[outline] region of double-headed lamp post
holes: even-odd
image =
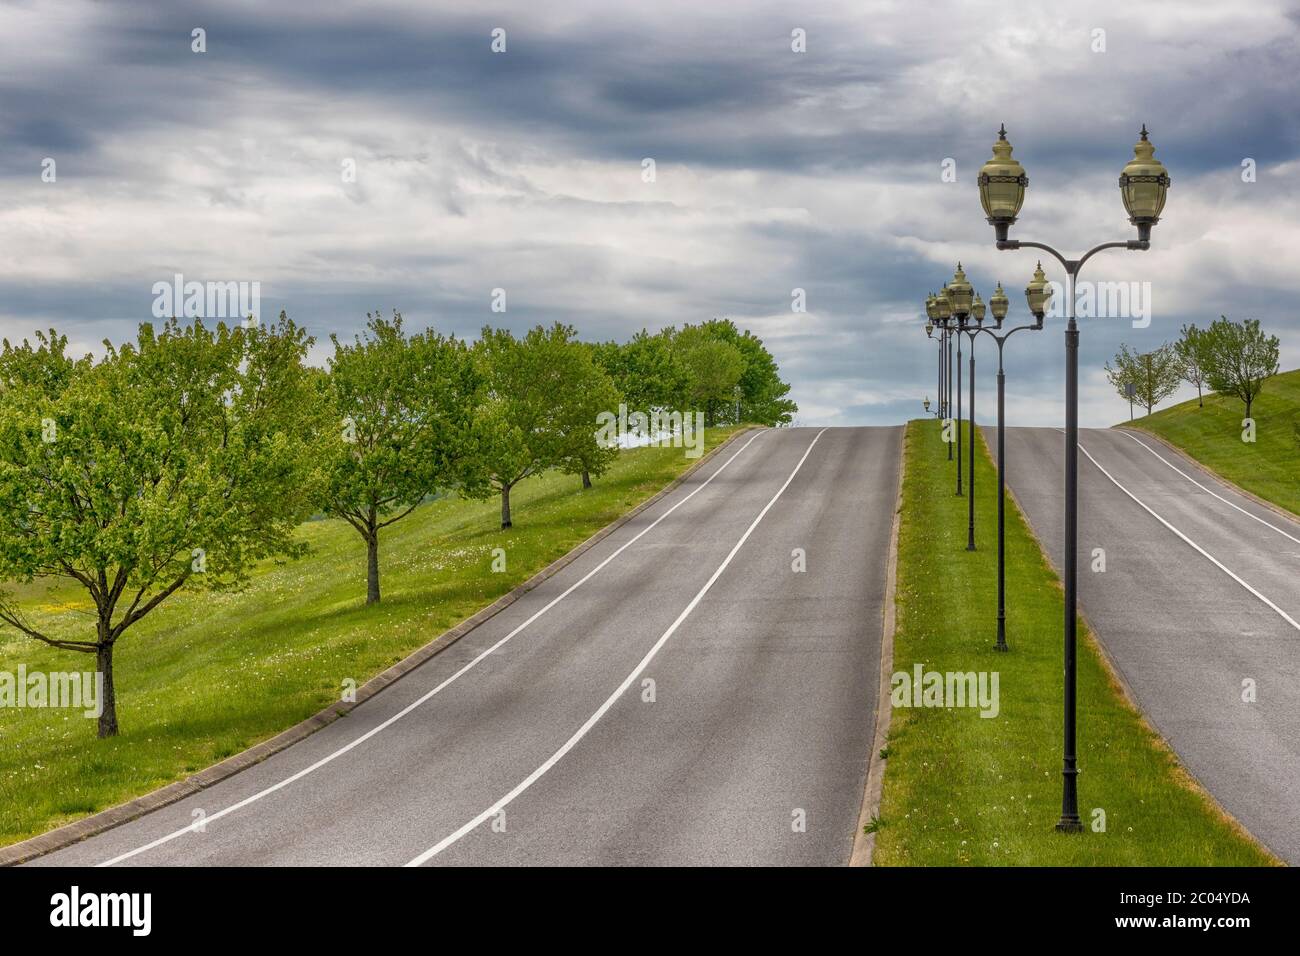
[[[989,306],[995,320],[995,326],[982,329],[994,339],[998,348],[997,400],[998,522],[997,561],[997,596],[998,606],[995,651],[1008,651],[1006,639],[1005,566],[1005,487],[1006,483],[1005,422],[1005,378],[1003,355],[1005,343],[1013,333],[1027,329],[1041,330],[1048,300],[1052,293],[1040,263],[1025,291],[1028,306],[1035,319],[1034,324],[1015,327],[998,336],[1009,307],[1009,300],[999,283],[990,299]]]
[[[1119,188],[1130,223],[1137,228],[1138,239],[1103,243],[1089,250],[1077,259],[1069,259],[1047,244],[1009,239],[1008,234],[1021,208],[1028,182],[1023,166],[1013,158],[1004,125],[994,146],[992,158],[985,163],[978,178],[981,202],[988,221],[994,228],[998,249],[1038,248],[1059,260],[1067,275],[1068,322],[1065,332],[1066,356],[1065,392],[1066,410],[1064,586],[1065,590],[1064,629],[1064,722],[1062,814],[1056,829],[1065,832],[1080,832],[1084,829],[1078,813],[1076,731],[1077,572],[1078,372],[1079,331],[1076,319],[1075,290],[1080,269],[1093,255],[1105,249],[1149,250],[1151,227],[1157,223],[1165,205],[1170,178],[1162,163],[1156,158],[1144,124],[1132,158],[1120,173]]]

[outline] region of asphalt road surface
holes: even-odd
[[[768,430],[738,439],[679,487],[520,600],[344,718],[265,762],[171,806],[35,861],[39,865],[844,864],[851,853],[873,740],[887,555],[901,453],[902,428]],[[807,571],[793,572],[794,549],[804,549]]]
[[[1230,489],[1185,457],[1141,432],[1084,429],[1080,431],[1079,482],[1079,593],[1081,607],[1153,724],[1164,734],[1189,770],[1246,827],[1289,863],[1300,864],[1300,525]],[[1009,428],[1006,440],[1009,484],[1058,570],[1063,557],[1063,432],[1056,429]],[[1105,572],[1092,570],[1096,548],[1105,549]],[[1080,777],[1081,803],[1087,807],[1087,766]],[[1009,618],[1014,617],[1014,586],[1009,596]],[[988,429],[985,438],[995,448],[995,430]],[[1080,721],[1081,739],[1089,733],[1085,722]]]

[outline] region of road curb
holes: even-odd
[[[886,589],[883,602],[880,671],[874,738],[870,755],[863,799],[849,862],[850,867],[871,866],[876,834],[865,830],[873,817],[878,817],[883,789],[883,780],[887,761],[879,755],[886,748],[892,713],[890,699],[894,639],[896,627],[896,593],[898,552],[906,455],[906,438],[910,423],[900,429],[898,478],[886,574]]]
[[[1159,435],[1138,426],[1120,425],[1113,426],[1113,430],[1132,432],[1155,439],[1169,450],[1179,455],[1195,466],[1203,470],[1207,475],[1234,491],[1265,508],[1292,521],[1300,521],[1300,516],[1277,504],[1261,497],[1243,488],[1197,459],[1188,452]]]
[[[732,434],[657,492],[487,606],[358,687],[355,702],[338,701],[273,737],[190,776],[142,796],[10,846],[0,848],[0,866],[14,866],[67,847],[131,821],[208,788],[296,744],[351,711],[450,646],[564,568],[601,541],[680,486],[701,467],[740,438],[761,426],[748,426]]]
[[[1094,628],[1081,608],[1076,608],[1076,615],[1083,628],[1084,644],[1095,651],[1111,684],[1137,716],[1142,727],[1150,733],[1157,747],[1164,750],[1173,761],[1175,778],[1193,792],[1199,794],[1220,817],[1237,833],[1260,848],[1280,865],[1285,865],[1280,857],[1224,807],[1220,802],[1191,771],[1165,735],[1153,722],[1140,704],[1137,697],[1118,664],[1105,645],[1098,631]],[[1006,490],[1012,504],[1047,565],[1055,575],[1058,588],[1063,587],[1060,574],[1015,494],[1008,483]],[[981,433],[981,443],[989,460],[994,460]]]

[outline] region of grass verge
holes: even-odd
[[[907,428],[899,546],[893,671],[910,673],[917,662],[927,671],[999,672],[999,715],[983,719],[978,708],[898,707],[893,710],[874,862],[878,865],[1267,865],[1276,861],[1232,823],[1193,783],[1161,740],[1126,701],[1082,624],[1078,661],[1080,813],[1088,830],[1067,836],[1053,830],[1060,813],[1063,595],[1056,577],[1015,506],[1007,500],[1008,654],[994,651],[996,612],[996,472],[983,444],[976,463],[976,552],[966,552],[967,498],[954,495],[954,464],[947,460],[936,421],[912,421]]]
[[[1242,442],[1244,405],[1239,399],[1207,394],[1202,409],[1194,399],[1133,421],[1130,426],[1152,432],[1175,445],[1215,473],[1242,488],[1300,516],[1300,369],[1268,378],[1251,411],[1257,427],[1254,443]]]
[[[382,603],[365,608],[365,549],[358,534],[341,521],[311,521],[298,531],[313,550],[302,561],[259,566],[248,589],[237,594],[179,593],[124,635],[114,655],[121,737],[98,741],[95,721],[67,709],[0,708],[0,845],[16,842],[178,780],[272,736],[337,700],[347,678],[359,685],[504,594],[663,487],[693,463],[680,448],[645,448],[622,452],[608,474],[584,492],[577,477],[550,473],[523,483],[512,496],[515,528],[499,530],[499,502],[448,498],[428,503],[381,533]],[[37,583],[14,590],[27,615],[50,632],[71,635],[90,626],[88,597],[80,590]],[[0,671],[93,671],[93,656],[53,649],[7,630],[0,631]],[[713,448],[735,429],[708,429],[705,447]],[[505,549],[506,571],[492,572],[495,548]]]

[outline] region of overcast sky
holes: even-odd
[[[1015,237],[1049,242],[1073,254],[1097,242],[1131,237],[1116,183],[1144,121],[1174,183],[1150,253],[1108,252],[1089,262],[1083,279],[1151,283],[1152,322],[1142,330],[1123,317],[1083,323],[1082,423],[1107,426],[1129,414],[1105,383],[1101,364],[1124,342],[1144,350],[1176,337],[1183,323],[1253,316],[1283,339],[1283,368],[1300,366],[1296,281],[1300,273],[1300,18],[1293,3],[1084,2],[908,3],[494,2],[405,4],[0,2],[0,332],[14,340],[54,325],[84,353],[150,319],[156,281],[259,281],[263,316],[285,309],[327,345],[329,332],[355,333],[368,310],[401,309],[409,323],[472,337],[485,322],[516,329],[563,319],[593,340],[725,315],[763,337],[792,385],[800,424],[888,424],[919,415],[921,397],[934,394],[935,350],[923,334],[923,297],[949,277],[958,258],[984,297],[1002,280],[1019,319],[1035,253],[996,251],[974,180],[1003,121],[1031,182]],[[1044,332],[1018,334],[1007,347],[1009,419],[1016,424],[1060,424],[1064,340],[1057,319]],[[995,351],[987,338],[978,348],[985,412],[990,412]],[[492,313],[493,289],[506,290],[506,313]],[[793,289],[806,291],[807,312],[792,312]],[[194,29],[205,30],[206,52],[192,52]],[[493,30],[504,30],[505,52],[493,52]]]

